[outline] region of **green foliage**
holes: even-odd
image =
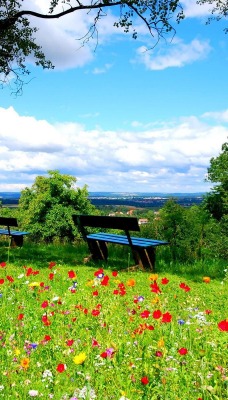
[[[32,28],[28,19],[24,16],[20,14],[21,2],[10,0],[0,0],[0,34],[1,38],[0,45],[0,83],[9,85],[13,78],[15,85],[16,91],[20,93],[23,83],[23,77],[29,74],[29,71],[26,67],[25,61],[28,56],[31,55],[35,58],[35,63],[45,68],[53,68],[51,62],[45,59],[45,56],[40,47],[35,41],[35,35],[37,31],[37,28]]]
[[[207,209],[203,206],[194,206],[187,208],[182,207],[176,203],[175,199],[170,199],[160,211],[157,215],[156,213],[147,225],[141,226],[141,236],[146,237],[169,241],[170,245],[163,249],[159,249],[166,261],[173,262],[186,262],[193,263],[198,260],[213,259],[228,259],[228,238],[227,219],[223,218],[220,223],[211,217]]]
[[[19,203],[19,219],[23,228],[30,232],[33,239],[37,240],[43,240],[47,242],[51,242],[57,237],[60,241],[67,240],[72,241],[78,234],[77,230],[72,220],[72,215],[81,213],[89,214],[96,211],[88,199],[88,193],[86,185],[81,189],[75,187],[76,181],[75,177],[68,175],[62,174],[58,171],[49,171],[47,177],[43,176],[38,176],[31,188],[27,188],[22,191]]]
[[[219,156],[215,157],[210,160],[210,166],[208,169],[208,175],[207,179],[209,182],[216,183],[211,192],[206,197],[205,202],[205,206],[213,216],[215,218],[218,220],[222,220],[224,216],[224,223],[227,219],[228,211],[228,141],[222,145],[222,150]]]

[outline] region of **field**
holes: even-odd
[[[85,266],[77,260],[70,259],[70,250],[64,262],[51,247],[37,250],[25,246],[25,249],[17,250],[12,249],[8,254],[3,252],[0,261],[0,300],[1,304],[0,335],[1,350],[0,355],[1,365],[0,399],[29,399],[33,397],[60,400],[66,399],[129,400],[193,400],[228,399],[228,326],[227,271],[222,270],[216,280],[215,271],[207,276],[199,273],[176,273],[167,266],[160,267],[157,274],[147,273],[139,271],[131,272],[121,271],[121,262],[114,265]],[[79,251],[78,259],[82,255]]]

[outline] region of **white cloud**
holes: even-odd
[[[215,112],[208,112],[203,114],[202,117],[206,119],[213,119],[219,122],[224,123],[228,122],[228,110],[223,110],[225,111]]]
[[[143,46],[140,47],[137,52],[138,56],[138,61],[144,64],[148,70],[163,70],[167,68],[174,67],[182,67],[186,65],[202,59],[206,58],[211,50],[211,48],[208,41],[201,41],[197,39],[192,40],[190,43],[186,44],[181,39],[176,38],[172,42],[168,44],[168,47],[163,47],[158,49],[158,46],[155,51],[147,51],[145,47]]]
[[[112,66],[112,64],[105,64],[104,67],[100,68],[94,68],[93,73],[93,74],[97,75],[95,74],[103,74],[107,72]]]
[[[140,128],[117,132],[100,129],[88,130],[78,123],[61,123],[53,125],[46,121],[20,115],[11,107],[7,109],[0,108],[0,161],[1,181],[0,190],[21,190],[22,187],[31,185],[37,175],[42,175],[51,169],[58,169],[62,172],[77,176],[79,185],[88,184],[90,191],[165,191],[169,192],[180,191],[206,191],[208,187],[204,182],[210,158],[220,153],[222,144],[227,140],[228,128],[220,124],[205,123],[205,118],[192,116],[180,119],[167,125],[144,129]]]
[[[197,0],[182,0],[182,4],[185,16],[188,18],[203,17],[208,17],[211,13],[212,8],[213,10],[213,4],[205,4],[201,5],[197,4]]]

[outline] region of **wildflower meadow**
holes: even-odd
[[[29,399],[33,397],[47,399],[66,400],[86,399],[109,400],[164,400],[191,400],[228,399],[228,297],[226,271],[222,281],[203,276],[197,280],[186,280],[174,274],[154,274],[139,271],[127,272],[83,266],[70,267],[53,262],[48,262],[41,268],[14,265],[3,261],[0,265],[0,295],[1,311],[0,328],[1,364],[0,399]]]

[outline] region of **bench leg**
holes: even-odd
[[[23,243],[23,235],[19,236],[18,235],[16,236],[11,236],[11,247],[18,247],[16,246],[22,247]]]
[[[106,243],[102,241],[98,241],[89,239],[87,242],[88,242],[88,244],[92,257],[93,260],[103,260],[107,261],[108,255],[108,251]]]
[[[153,247],[148,248],[144,249],[140,247],[138,247],[133,249],[133,255],[136,261],[139,265],[141,269],[146,270],[150,269],[148,270],[154,271],[155,265],[155,248]]]

